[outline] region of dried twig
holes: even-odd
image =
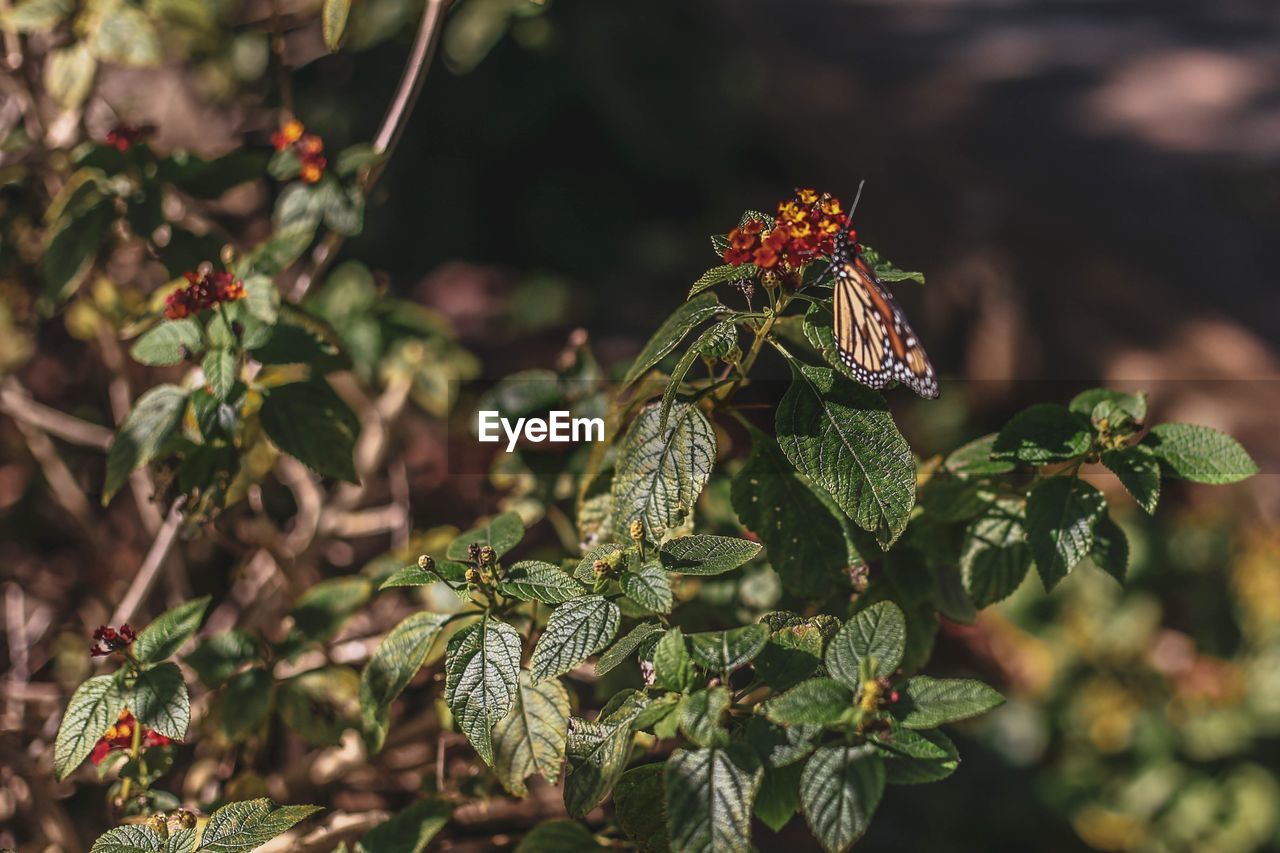
[[[73,444],[105,451],[111,446],[113,432],[109,429],[71,416],[32,400],[16,378],[8,376],[0,387],[0,411],[17,421],[29,424],[53,436]]]
[[[149,593],[176,540],[178,529],[182,519],[181,510],[185,498],[179,497],[174,503],[156,535],[139,571],[135,576],[126,594],[117,607],[110,620],[110,624],[116,625],[129,621],[140,604]]]

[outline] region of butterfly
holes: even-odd
[[[835,238],[831,266],[835,276],[833,334],[838,355],[858,381],[874,389],[881,389],[891,381],[900,382],[922,397],[931,399],[939,397],[939,388],[935,372],[921,344],[900,307],[869,265],[860,255],[859,248],[846,229],[841,229]]]

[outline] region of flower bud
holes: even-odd
[[[419,568],[425,571],[430,571],[434,570],[435,562],[431,556],[423,554],[418,559],[418,564]]]
[[[159,812],[150,816],[146,822],[146,826],[158,835],[162,839],[168,839],[168,826],[167,821],[164,815]]]
[[[488,565],[492,565],[496,559],[496,553],[492,547],[485,545],[480,549],[479,556],[481,562]]]
[[[197,822],[196,816],[192,812],[185,810],[178,810],[177,815],[179,825],[184,829],[189,829],[194,828]]]
[[[476,568],[472,567],[467,569],[465,576],[466,582],[470,584],[479,584],[481,577],[481,573]]]
[[[639,519],[635,519],[630,523],[629,530],[629,535],[632,540],[638,542],[644,537],[644,527],[642,521]]]
[[[597,577],[603,577],[610,573],[610,566],[604,559],[598,559],[593,562],[593,570]]]

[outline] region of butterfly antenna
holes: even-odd
[[[849,212],[850,218],[856,210],[866,181],[863,178],[860,182]]]

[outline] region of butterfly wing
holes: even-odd
[[[882,388],[891,381],[898,381],[924,398],[936,398],[939,394],[936,375],[928,357],[900,307],[862,258],[850,252],[838,251],[833,261],[835,272],[834,317],[834,339],[841,359],[859,381],[875,389]]]

